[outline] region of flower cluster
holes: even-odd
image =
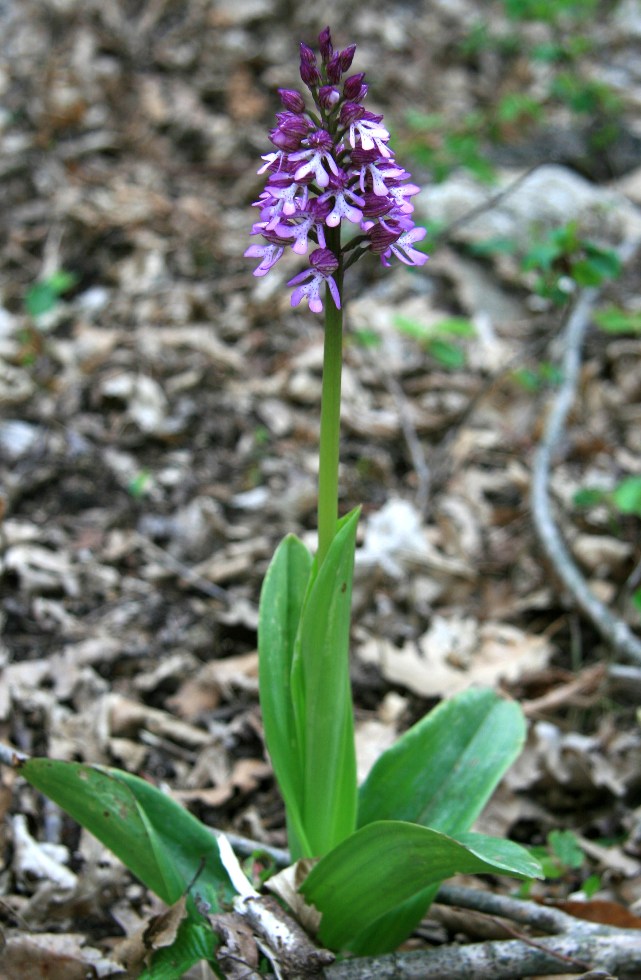
[[[379,255],[386,266],[393,255],[408,265],[422,266],[428,257],[414,247],[427,232],[413,223],[411,198],[420,188],[408,181],[411,175],[398,165],[389,146],[390,135],[382,123],[382,116],[365,109],[363,103],[368,90],[363,73],[352,74],[342,81],[352,64],[356,45],[335,52],[328,27],[319,34],[320,65],[313,50],[302,42],[300,46],[300,77],[313,98],[314,110],[308,111],[302,94],[298,90],[279,89],[283,109],[269,135],[275,149],[261,158],[265,161],[258,173],[267,173],[267,183],[254,206],[260,208],[260,220],[253,225],[252,234],[260,235],[263,243],[250,245],[244,256],[261,258],[253,275],[264,276],[279,260],[288,246],[298,255],[309,255],[309,267],[287,283],[293,286],[292,306],[306,296],[312,311],[322,312],[321,286],[327,285],[336,307],[340,307],[340,283],[343,271],[367,250]],[[360,231],[342,246],[340,230],[343,219],[357,226]]]

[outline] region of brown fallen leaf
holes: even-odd
[[[636,929],[641,929],[641,918],[634,915],[624,906],[616,902],[605,900],[594,899],[589,901],[578,901],[568,900],[551,902],[546,900],[543,904],[550,905],[576,918],[592,922],[608,925],[619,928]]]
[[[174,943],[180,925],[187,915],[186,904],[186,896],[182,896],[174,905],[153,916],[139,929],[134,933],[114,946],[113,955],[126,969],[129,975],[136,976],[156,950],[170,946]]]
[[[90,980],[97,977],[122,976],[122,968],[117,962],[104,958],[98,950],[84,945],[84,937],[72,933],[64,934],[43,933],[28,935],[22,934],[8,935],[0,957],[0,975],[8,980],[43,980],[43,976],[50,980]]]

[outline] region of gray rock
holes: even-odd
[[[448,225],[473,209],[488,203],[499,191],[507,191],[494,205],[453,231],[452,239],[473,243],[493,238],[513,239],[519,250],[525,251],[531,244],[533,234],[541,235],[570,221],[577,221],[581,232],[599,241],[614,243],[641,233],[641,211],[619,193],[596,186],[569,169],[554,165],[544,165],[529,173],[512,191],[508,190],[520,176],[518,172],[506,171],[500,176],[498,188],[489,188],[465,173],[456,173],[443,183],[423,190],[417,199],[417,210],[430,221]]]

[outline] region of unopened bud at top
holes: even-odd
[[[333,53],[333,46],[331,40],[330,28],[328,26],[320,33],[318,38],[320,51],[323,62],[325,65],[329,61]]]

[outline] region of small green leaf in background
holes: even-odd
[[[509,254],[513,254],[516,250],[516,242],[512,239],[500,237],[494,237],[480,241],[471,243],[466,247],[470,253],[479,257],[490,257],[494,255]]]
[[[467,319],[458,317],[446,318],[435,323],[428,325],[404,316],[396,316],[392,319],[394,325],[399,331],[420,343],[426,352],[446,368],[452,370],[458,369],[464,366],[466,362],[465,350],[455,343],[451,342],[448,338],[467,338],[475,336],[475,329],[473,323]]]
[[[148,490],[151,479],[151,472],[147,469],[143,469],[136,474],[129,482],[127,486],[128,493],[135,499],[143,497]]]
[[[641,311],[627,311],[615,306],[611,306],[595,312],[594,319],[598,326],[607,333],[616,334],[641,334]]]
[[[596,506],[604,502],[607,498],[607,492],[598,488],[591,488],[587,487],[579,489],[573,496],[573,502],[575,506],[585,508]]]
[[[553,853],[564,868],[573,869],[578,869],[584,864],[584,855],[576,836],[572,831],[566,830],[552,830],[548,835],[548,843]]]
[[[630,476],[621,481],[612,493],[612,501],[619,511],[624,514],[630,514],[641,516],[641,476]]]
[[[25,298],[25,307],[30,316],[36,318],[50,312],[56,305],[61,296],[75,286],[78,278],[72,273],[63,270],[59,270],[43,280],[35,283],[28,288]]]
[[[430,885],[440,882],[456,873],[501,873],[519,877],[540,877],[540,864],[523,848],[512,842],[469,833],[457,840],[431,829],[400,821],[383,821],[369,824],[345,840],[316,864],[300,889],[307,901],[312,903],[323,914],[318,936],[329,948],[340,950],[346,948],[352,939],[373,923]]]
[[[584,258],[573,261],[571,270],[572,276],[580,286],[596,286],[609,279],[615,278],[621,273],[621,261],[614,250],[605,250],[586,242],[584,248],[586,254]]]
[[[349,337],[356,345],[366,348],[375,348],[381,346],[381,336],[374,330],[366,328],[352,330]]]

